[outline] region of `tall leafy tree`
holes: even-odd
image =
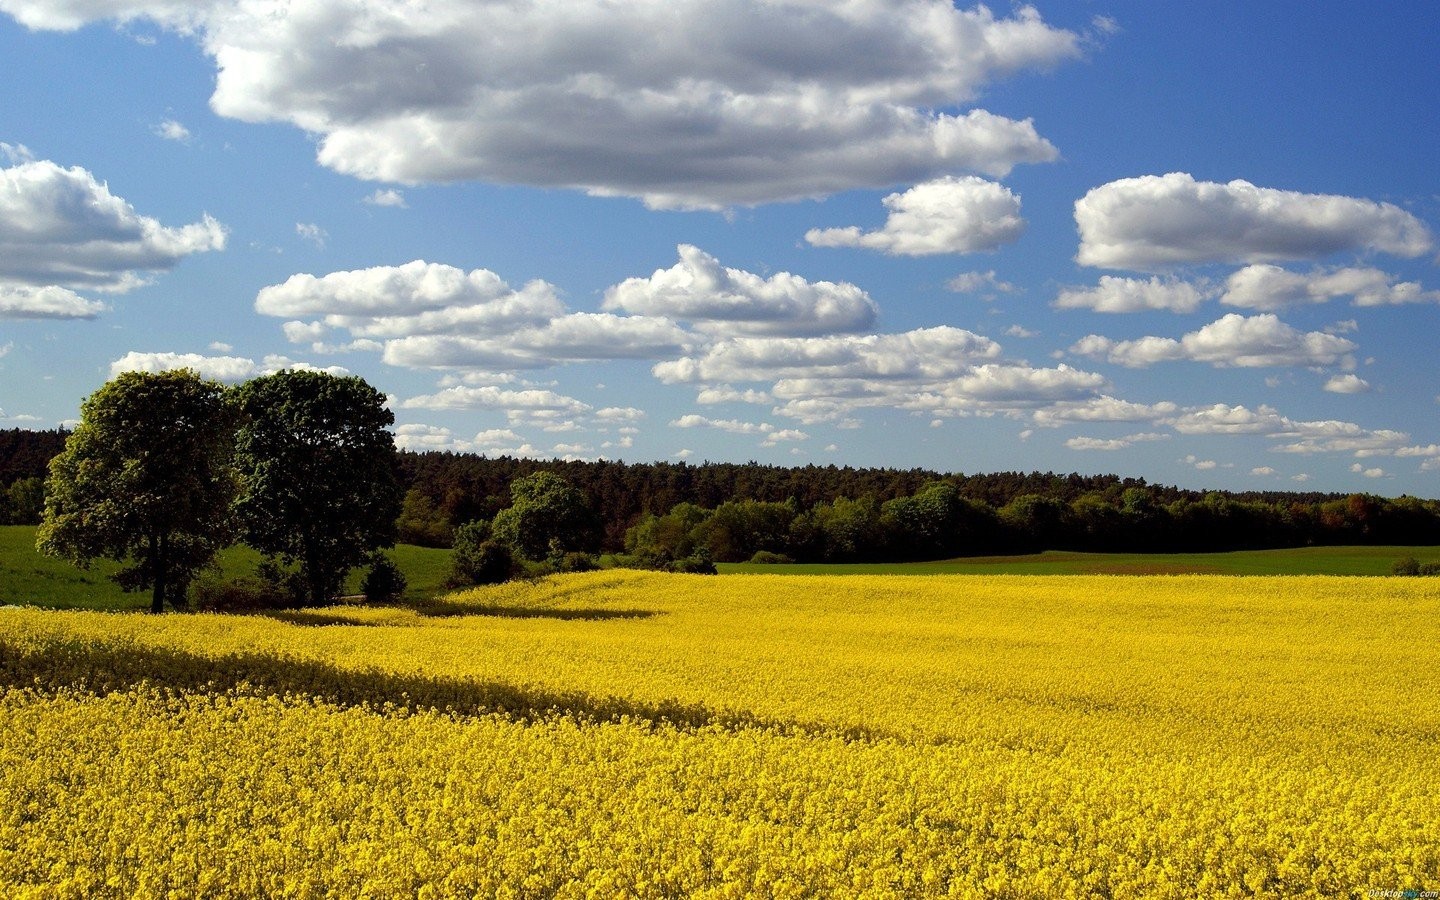
[[[523,558],[540,560],[570,552],[592,549],[596,529],[595,517],[583,494],[558,475],[546,470],[513,480],[511,484],[512,505],[498,514],[493,521],[491,533],[495,539],[510,544]]]
[[[151,612],[162,613],[166,600],[182,605],[189,583],[233,537],[230,505],[236,489],[231,462],[233,418],[224,387],[187,369],[156,374],[133,372],[117,376],[83,402],[81,422],[49,465],[44,518],[36,537],[39,551],[70,560],[83,568],[99,557],[132,562],[113,576],[126,590],[152,590]]]
[[[241,419],[236,445],[242,488],[236,505],[247,543],[287,566],[298,565],[298,601],[316,606],[337,597],[348,571],[364,563],[374,550],[394,545],[403,494],[394,473],[393,415],[385,406],[385,396],[358,376],[341,377],[313,371],[289,370],[251,380],[236,389]]]

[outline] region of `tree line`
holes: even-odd
[[[1415,498],[1314,492],[1200,492],[1112,475],[1001,472],[964,475],[932,471],[823,466],[783,467],[746,463],[636,463],[539,460],[436,452],[400,454],[398,464],[407,490],[399,524],[401,541],[449,547],[455,527],[467,522],[490,520],[510,502],[509,486],[518,479],[549,472],[579,491],[593,515],[585,549],[672,562],[697,550],[720,562],[748,559],[759,551],[805,561],[888,561],[1062,549],[1101,552],[1163,552],[1285,548],[1311,545],[1440,543],[1440,502]],[[667,535],[664,550],[653,550],[659,534]],[[696,532],[692,540],[674,537],[680,532]]]
[[[380,469],[392,472],[396,513],[385,539],[464,550],[462,582],[478,571],[513,572],[526,561],[553,569],[580,566],[578,554],[613,554],[621,563],[702,571],[711,563],[761,558],[827,562],[913,560],[1062,549],[1102,552],[1212,551],[1348,544],[1440,545],[1440,504],[1433,500],[1312,492],[1198,492],[1118,476],[1041,473],[944,474],[933,470],[824,466],[784,467],[745,463],[640,463],[543,460],[437,452],[395,452],[387,434],[369,480],[390,484]],[[15,479],[0,495],[27,494],[31,510],[37,501],[36,463],[67,436],[62,432],[0,432],[0,448],[16,448],[0,461],[0,470]],[[236,501],[250,539],[262,543],[256,500]],[[391,421],[382,409],[369,424],[381,432]],[[254,460],[265,448],[257,442],[237,458]],[[265,521],[282,522],[299,514],[270,512]],[[361,470],[345,467],[353,482]]]

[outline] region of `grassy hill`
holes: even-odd
[[[120,566],[99,560],[88,570],[81,570],[66,562],[41,555],[34,550],[36,528],[32,526],[0,526],[0,605],[33,605],[54,608],[76,608],[106,610],[141,610],[149,607],[149,594],[125,593],[107,577]],[[429,599],[443,590],[443,582],[449,571],[450,551],[400,545],[389,552],[407,578],[407,599]],[[237,545],[221,553],[220,571],[208,577],[230,580],[253,575],[261,556],[249,548]],[[352,574],[346,592],[358,594],[361,571]]]
[[[1136,575],[1205,574],[1256,575],[1389,575],[1394,561],[1411,555],[1422,561],[1440,561],[1440,547],[1369,546],[1365,547],[1326,547],[1202,554],[1101,554],[1055,551],[1022,556],[974,557],[916,563],[762,565],[746,563],[720,564],[722,574],[849,575],[917,575],[950,574],[1074,575],[1087,574]],[[148,608],[148,595],[123,593],[107,576],[119,566],[102,560],[83,571],[66,562],[43,556],[34,550],[35,528],[30,526],[0,526],[0,604],[107,610],[138,610]],[[409,581],[405,599],[419,602],[443,593],[450,562],[450,551],[401,544],[389,552]],[[238,545],[221,554],[219,571],[207,577],[229,580],[253,575],[260,556],[251,549]],[[353,573],[346,592],[358,594],[361,572]]]

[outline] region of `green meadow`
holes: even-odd
[[[78,569],[68,562],[44,556],[35,550],[35,526],[0,526],[0,605],[30,605],[54,608],[79,608],[103,610],[134,610],[149,609],[149,593],[124,593],[108,577],[119,565],[101,560],[86,570]],[[444,591],[444,581],[449,572],[450,551],[400,544],[388,552],[404,574],[408,582],[405,599],[413,601],[428,599]],[[218,570],[201,577],[229,581],[253,576],[261,557],[255,550],[237,545],[222,552]],[[353,571],[346,592],[358,595],[363,571]]]
[[[1054,551],[1028,555],[993,557],[971,557],[912,563],[837,564],[789,564],[779,565],[744,563],[719,564],[721,573],[772,573],[829,575],[900,574],[976,574],[1059,575],[1107,574],[1128,575],[1184,574],[1271,575],[1389,575],[1395,561],[1411,556],[1422,562],[1440,561],[1440,547],[1386,546],[1340,546],[1213,553],[1089,553]]]
[[[1193,574],[1262,575],[1389,575],[1394,562],[1408,556],[1424,562],[1440,561],[1440,547],[1378,546],[1348,546],[1220,553],[1159,554],[1105,554],[1056,551],[1021,556],[975,557],[915,563],[839,564],[719,564],[721,573],[751,573],[825,575],[923,574],[1114,575]],[[30,526],[0,526],[0,604],[107,610],[138,610],[148,608],[148,594],[125,594],[107,577],[119,566],[102,560],[83,571],[64,561],[43,556],[34,550],[35,528]],[[402,544],[388,551],[407,578],[406,601],[420,602],[444,593],[451,551]],[[218,571],[204,577],[227,581],[252,576],[261,556],[243,545],[222,552]],[[346,592],[358,594],[362,571],[353,572]]]

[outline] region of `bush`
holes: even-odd
[[[749,562],[756,564],[790,564],[794,562],[792,558],[784,554],[765,550],[759,550],[750,558]]]
[[[457,530],[456,551],[452,561],[452,572],[446,583],[452,587],[503,583],[515,577],[519,568],[509,545],[495,540],[484,540],[473,546],[461,547],[460,533],[467,525]]]
[[[191,590],[191,599],[195,609],[204,612],[221,612],[242,613],[277,608],[289,605],[290,597],[270,583],[256,578],[243,578],[230,582],[204,580],[193,583]]]
[[[1440,576],[1440,563],[1435,562],[1421,563],[1413,557],[1407,557],[1396,561],[1391,568],[1392,575],[1401,576]]]
[[[408,581],[393,560],[381,553],[375,553],[371,558],[369,570],[362,582],[361,589],[368,603],[378,604],[395,602],[404,593]]]
[[[585,572],[598,570],[599,566],[595,558],[588,554],[581,552],[570,552],[562,555],[554,564],[555,571],[562,573]]]
[[[1415,576],[1420,574],[1420,563],[1413,557],[1406,557],[1396,561],[1391,568],[1392,575],[1401,576]]]
[[[709,554],[703,551],[698,551],[690,556],[675,561],[669,564],[668,571],[685,574],[696,574],[713,575],[718,574],[716,567]]]

